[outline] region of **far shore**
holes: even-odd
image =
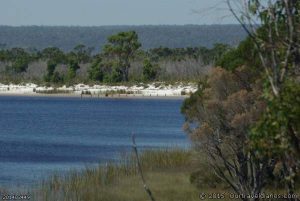
[[[95,99],[99,98],[104,99],[114,98],[115,99],[184,99],[189,97],[189,95],[182,95],[178,96],[172,95],[173,96],[168,95],[164,96],[156,96],[154,95],[148,96],[140,94],[111,94],[107,96],[103,95],[84,95],[73,93],[54,93],[50,94],[40,93],[12,93],[0,92],[0,97],[7,96],[7,97],[11,96],[26,97],[49,97],[76,98],[80,98],[84,99],[89,98]]]
[[[0,96],[23,96],[56,97],[60,97],[99,98],[143,98],[176,99],[182,99],[188,97],[197,90],[197,85],[194,83],[182,84],[184,83],[176,83],[172,85],[160,82],[146,84],[142,83],[135,85],[131,86],[117,85],[113,86],[105,85],[92,85],[78,84],[71,86],[50,87],[44,86],[40,86],[33,83],[17,84],[7,84],[5,85],[0,83]]]

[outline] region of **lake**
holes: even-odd
[[[79,170],[86,167],[105,162],[117,160],[121,153],[131,151],[131,135],[135,132],[137,143],[140,149],[147,148],[155,148],[175,146],[186,147],[190,144],[182,129],[184,118],[180,113],[180,109],[183,99],[132,99],[92,98],[34,97],[28,97],[0,96],[0,139],[1,143],[0,150],[0,185],[8,188],[25,187],[31,186],[46,178],[53,173],[62,173],[72,170]]]

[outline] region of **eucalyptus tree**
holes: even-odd
[[[121,32],[115,35],[110,36],[108,39],[108,44],[105,45],[103,49],[103,54],[107,64],[111,67],[111,71],[110,73],[109,80],[113,82],[126,81],[128,81],[129,74],[129,70],[131,66],[131,63],[135,56],[135,54],[140,47],[141,47],[141,43],[139,42],[137,33],[134,31],[130,31],[128,32]]]
[[[276,179],[286,186],[287,191],[291,196],[295,189],[296,180],[299,175],[300,157],[300,52],[299,38],[300,34],[300,1],[294,0],[227,0],[230,10],[249,35],[249,38],[242,42],[239,47],[226,53],[217,63],[228,70],[214,69],[213,74],[209,76],[208,81],[201,84],[198,91],[184,102],[183,111],[187,118],[188,130],[195,142],[200,148],[205,150],[210,159],[212,168],[218,176],[230,185],[233,190],[239,194],[250,195],[260,193],[267,184],[272,184]],[[258,200],[259,198],[245,197],[241,200]],[[237,11],[237,2],[242,3]],[[288,200],[298,200],[292,197]]]
[[[12,65],[7,66],[9,67],[8,70],[12,70],[15,73],[21,73],[26,71],[30,62],[33,60],[33,56],[22,48],[11,48],[13,49],[5,50],[0,51],[2,52],[1,56],[3,60],[4,61],[8,62]]]
[[[86,63],[90,62],[92,57],[92,53],[94,49],[93,47],[86,47],[86,46],[82,44],[78,44],[80,45],[75,46],[72,51],[76,56],[79,63]]]
[[[158,75],[160,69],[158,65],[159,64],[153,64],[149,59],[145,59],[143,65],[143,77],[145,81],[152,81],[156,79]]]
[[[54,47],[48,47],[50,48],[45,48],[41,53],[43,59],[46,60],[47,64],[47,73],[44,78],[46,82],[52,82],[50,81],[57,82],[61,80],[59,77],[58,73],[55,73],[56,66],[61,63],[66,63],[66,57],[64,53],[58,48]]]
[[[233,5],[237,4],[231,0],[227,0],[228,5],[233,14],[243,27],[254,44],[262,69],[262,73],[265,78],[264,91],[263,97],[267,103],[266,109],[265,113],[257,124],[252,130],[251,142],[253,147],[260,153],[262,157],[266,156],[280,164],[286,186],[289,193],[292,194],[295,187],[295,180],[299,174],[300,162],[300,87],[299,79],[300,73],[300,0],[239,0],[241,7],[237,12]]]
[[[78,55],[77,55],[73,52],[72,52],[68,54],[67,53],[66,60],[68,66],[68,70],[67,79],[70,80],[74,79],[76,76],[76,71],[80,68],[79,64],[81,60],[80,59],[79,57],[78,59]]]
[[[94,81],[98,81],[102,82],[104,78],[104,72],[102,58],[100,55],[97,55],[91,65],[90,69],[88,71],[88,75],[89,79],[90,79]]]

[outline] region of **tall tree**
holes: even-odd
[[[109,60],[111,68],[112,68],[112,76],[115,77],[114,80],[119,81],[128,81],[129,73],[129,69],[131,66],[131,62],[134,57],[137,50],[141,47],[141,43],[138,41],[138,37],[137,33],[133,31],[128,31],[130,32],[121,32],[115,35],[110,36],[108,39],[108,44],[104,46],[103,53],[105,57]]]
[[[73,52],[72,52],[67,55],[68,71],[67,79],[70,80],[76,77],[76,71],[81,67],[79,66],[80,58]]]
[[[86,47],[86,46],[82,44],[78,44],[80,45],[75,46],[72,52],[75,54],[79,63],[88,63],[91,59],[92,55],[91,57],[92,51],[95,49],[92,47]]]
[[[43,59],[45,59],[47,62],[47,73],[44,78],[46,82],[48,82],[52,81],[56,82],[61,79],[58,79],[58,73],[55,73],[55,69],[57,65],[57,64],[66,62],[66,58],[64,53],[58,48],[54,47],[51,47],[44,49],[41,54]]]
[[[143,69],[143,77],[145,81],[152,81],[156,79],[159,69],[159,66],[156,64],[150,63],[152,62],[148,59],[146,59],[144,60]]]
[[[9,50],[6,50],[7,52],[8,57],[10,62],[12,63],[11,67],[13,71],[19,73],[27,71],[28,65],[32,59],[30,54],[23,49],[21,48],[13,48]]]
[[[259,122],[253,129],[251,140],[253,144],[262,155],[270,157],[282,163],[282,170],[285,177],[285,181],[288,191],[292,194],[295,187],[295,179],[300,166],[300,129],[299,125],[300,119],[300,89],[299,85],[300,67],[300,43],[299,39],[300,35],[300,0],[240,0],[243,10],[240,10],[242,15],[241,17],[235,11],[232,0],[227,0],[230,9],[235,17],[241,24],[249,35],[253,42],[261,62],[266,80],[264,87],[264,98],[268,104],[265,113]],[[260,26],[256,25],[257,19]]]
[[[98,81],[102,82],[104,78],[104,74],[103,67],[102,57],[99,55],[98,54],[92,63],[90,69],[88,71],[88,75],[90,79],[94,81]]]
[[[278,97],[286,79],[290,78],[292,74],[297,73],[300,67],[300,54],[299,39],[300,17],[299,8],[300,10],[300,2],[296,0],[240,0],[243,9],[241,11],[241,18],[236,12],[232,5],[232,0],[227,0],[229,7],[233,14],[247,32],[254,43],[263,67],[274,96]],[[258,24],[262,25],[258,28]]]

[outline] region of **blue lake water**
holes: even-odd
[[[73,169],[77,170],[89,166],[117,159],[122,152],[127,152],[131,150],[131,135],[135,132],[137,144],[141,148],[145,148],[177,146],[184,147],[188,146],[188,140],[182,129],[184,119],[180,112],[180,107],[183,100],[177,99],[116,99],[104,98],[100,99],[90,98],[30,97],[0,96],[0,186],[9,187],[26,187],[37,183],[55,172],[62,173]]]

